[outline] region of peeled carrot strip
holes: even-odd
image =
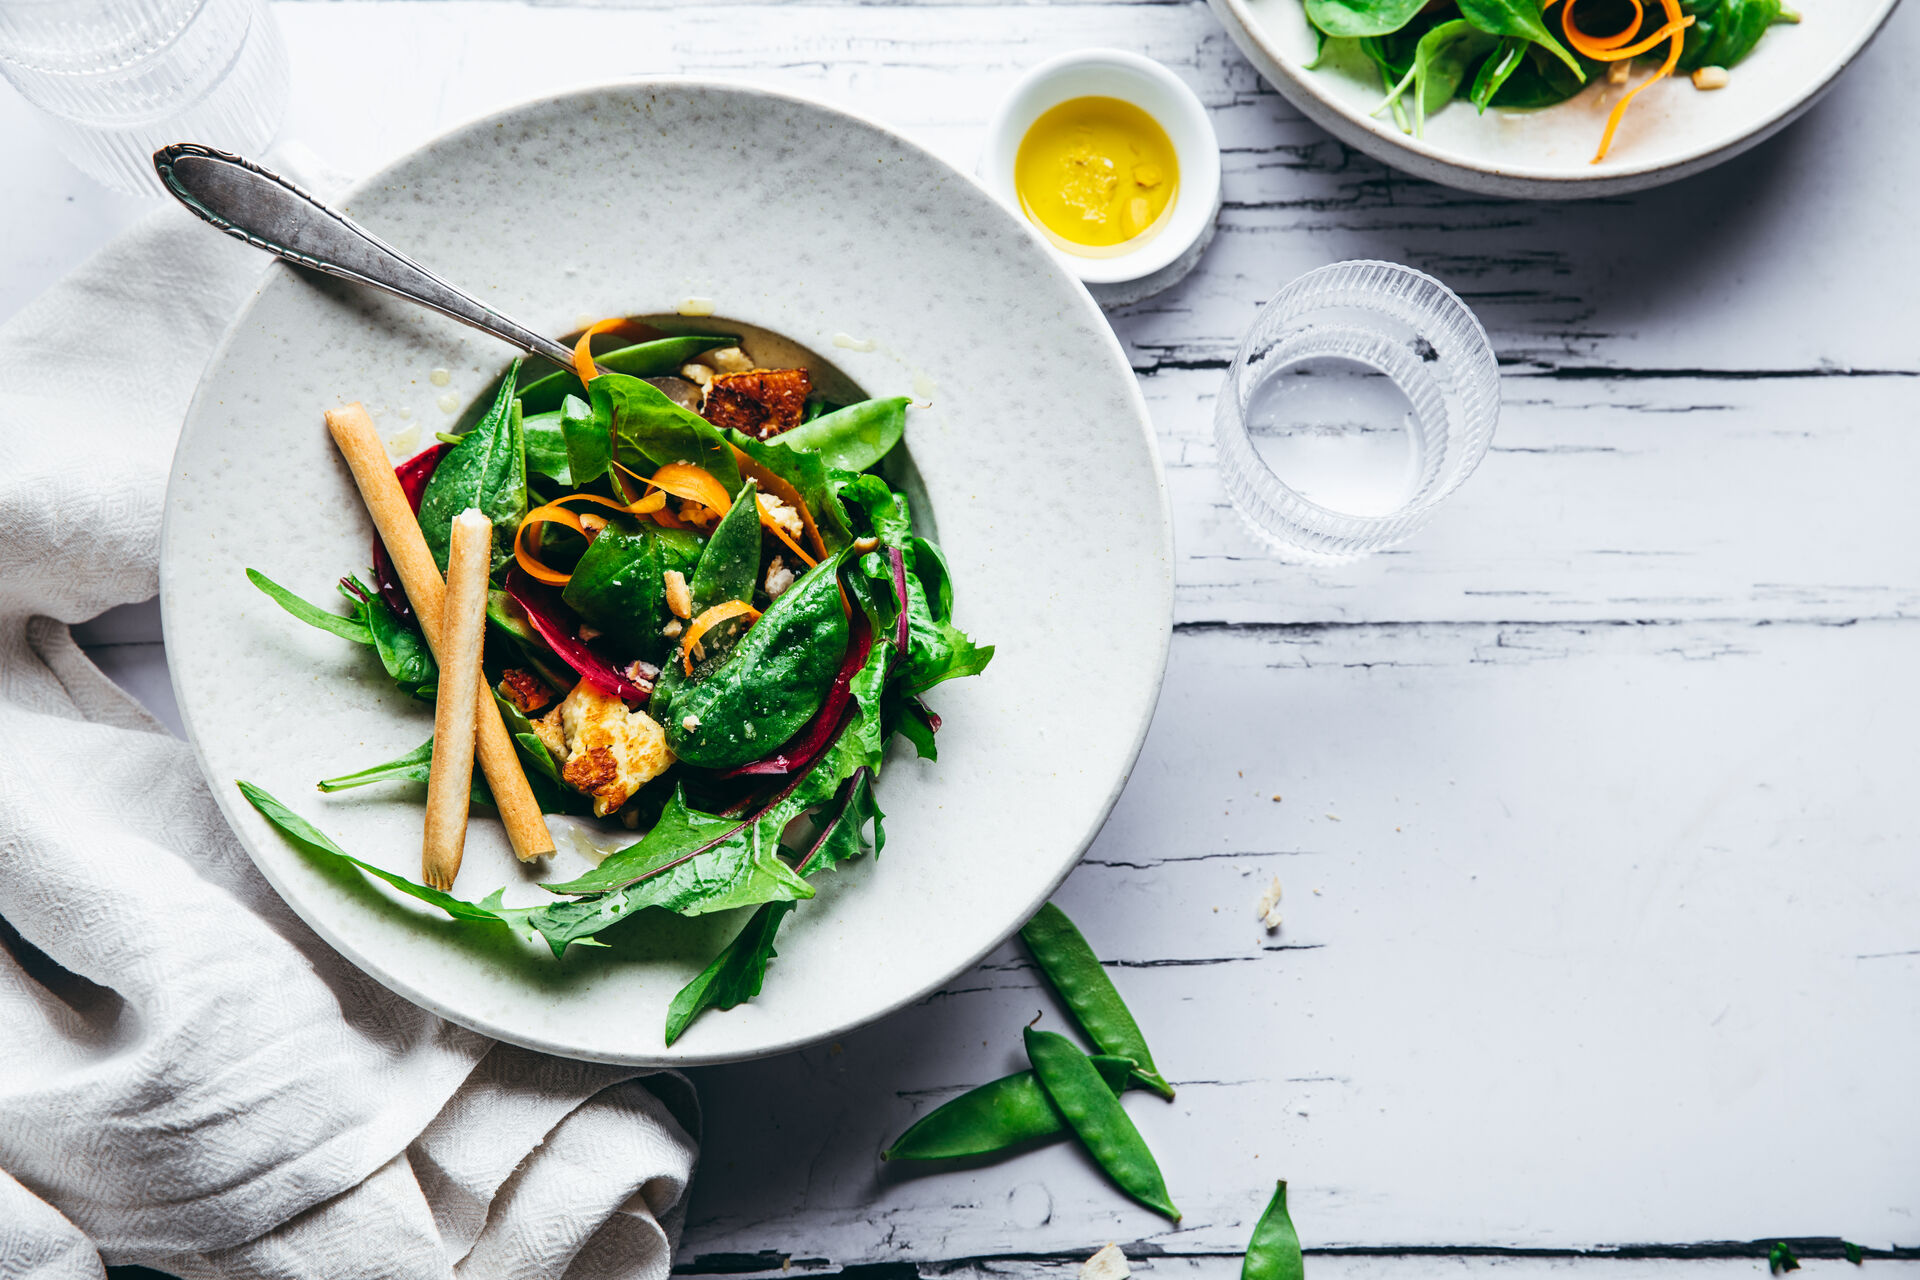
[[[623,318],[609,318],[597,322],[587,328],[577,340],[574,349],[574,368],[583,385],[591,382],[597,373],[590,351],[591,338],[600,333],[627,326],[629,322]]]
[[[1685,28],[1691,21],[1690,17],[1683,18],[1676,0],[1661,0],[1662,7],[1668,19],[1668,23],[1661,32],[1670,32],[1670,46],[1662,65],[1654,75],[1625,94],[1610,114],[1597,151],[1592,163],[1598,164],[1605,158],[1621,119],[1634,98],[1651,85],[1671,75],[1681,56]]]
[[[552,585],[565,585],[572,575],[546,567],[525,546],[525,537],[529,529],[545,523],[559,523],[585,535],[586,531],[579,517],[564,505],[573,502],[583,502],[634,515],[652,514],[665,506],[664,494],[653,494],[634,503],[624,504],[594,494],[571,494],[530,511],[522,520],[515,534],[514,547],[515,559],[522,569],[537,580]]]
[[[614,468],[642,484],[686,501],[696,502],[723,516],[731,509],[732,501],[723,485],[706,470],[688,463],[676,462],[659,467],[652,477],[642,477],[616,461]],[[654,519],[665,527],[679,528],[683,525],[662,506],[654,512]],[[630,492],[622,481],[622,493]]]
[[[1634,10],[1634,17],[1622,30],[1606,37],[1591,37],[1574,25],[1572,13],[1575,0],[1568,0],[1563,16],[1562,26],[1569,44],[1580,54],[1596,61],[1619,61],[1639,56],[1693,24],[1695,20],[1691,15],[1675,19],[1649,36],[1629,44],[1642,19],[1641,0],[1630,0]]]
[[[757,620],[761,613],[745,601],[733,600],[713,605],[688,624],[680,645],[685,675],[692,675],[693,651],[702,635],[719,623],[735,616],[750,615],[751,620]]]
[[[743,476],[754,479],[762,491],[771,494],[798,511],[808,538],[818,556],[826,555],[824,543],[811,512],[799,493],[779,475],[762,466],[738,448],[733,449],[735,460]],[[808,559],[810,565],[817,561]]]
[[[771,533],[810,568],[817,564],[817,560],[798,545],[790,535],[773,519],[767,507],[775,500],[771,495],[762,494],[756,506],[759,521],[763,529]]]

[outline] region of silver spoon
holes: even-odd
[[[175,143],[154,152],[153,163],[162,183],[190,211],[220,230],[290,262],[346,280],[372,286],[427,307],[567,369],[573,368],[573,349],[524,326],[465,293],[279,175],[243,157],[195,143]],[[698,389],[681,378],[648,379],[681,404],[698,398]]]

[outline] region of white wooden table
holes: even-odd
[[[1180,558],[1177,636],[1157,722],[1115,816],[1061,897],[1106,957],[1181,1091],[1177,1103],[1129,1099],[1188,1215],[1181,1231],[1123,1203],[1070,1146],[964,1170],[910,1173],[877,1164],[881,1143],[940,1099],[1018,1065],[1018,1027],[1050,1003],[1011,947],[918,1007],[832,1047],[699,1074],[710,1126],[682,1266],[702,1273],[861,1268],[869,1276],[1070,1277],[1076,1260],[1111,1239],[1162,1280],[1228,1277],[1275,1176],[1287,1176],[1315,1276],[1712,1277],[1761,1273],[1767,1241],[1809,1237],[1807,1273],[1840,1274],[1835,1236],[1904,1254],[1868,1260],[1869,1276],[1920,1275],[1920,823],[1920,533],[1917,339],[1920,13],[1908,7],[1825,104],[1782,137],[1701,179],[1631,199],[1567,207],[1483,200],[1405,179],[1331,142],[1261,84],[1199,3],[557,7],[388,0],[280,5],[295,59],[291,132],[343,170],[362,172],[454,121],[550,87],[651,71],[750,77],[845,103],[893,122],[969,169],[986,113],[1022,68],[1068,47],[1112,43],[1160,57],[1208,101],[1226,154],[1222,233],[1185,287],[1114,317],[1157,420],[1175,498]],[[1361,255],[1405,261],[1440,275],[1478,307],[1506,366],[1504,420],[1484,467],[1411,546],[1339,573],[1285,568],[1263,558],[1227,511],[1213,471],[1209,401],[1258,302],[1305,268]],[[0,316],[7,315],[138,212],[65,168],[15,97],[0,93],[0,156],[12,188],[0,210]],[[96,659],[176,726],[153,609],[135,606],[85,629]],[[1254,898],[1275,874],[1285,886],[1283,932],[1256,928]]]

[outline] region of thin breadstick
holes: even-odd
[[[328,429],[350,467],[376,529],[389,553],[430,646],[438,657],[445,585],[369,414],[357,403],[325,412]],[[513,849],[521,860],[529,861],[554,852],[553,841],[491,692],[483,687],[476,698],[477,755]]]
[[[492,523],[477,509],[470,508],[453,519],[442,618],[435,723],[423,839],[422,868],[424,882],[442,890],[450,889],[461,864],[470,801],[475,747],[477,698],[483,687],[481,669],[486,590],[492,543]]]

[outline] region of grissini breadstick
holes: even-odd
[[[483,689],[481,668],[486,591],[492,544],[492,523],[478,510],[471,507],[453,519],[443,610],[433,746],[427,794],[422,860],[423,880],[441,890],[450,889],[461,865],[470,800],[475,746],[477,698]]]
[[[349,465],[369,512],[418,617],[425,637],[438,658],[445,585],[369,415],[358,402],[325,412],[328,429]],[[554,844],[490,690],[482,689],[476,699],[477,755],[512,846],[520,860],[530,860],[553,853]]]

